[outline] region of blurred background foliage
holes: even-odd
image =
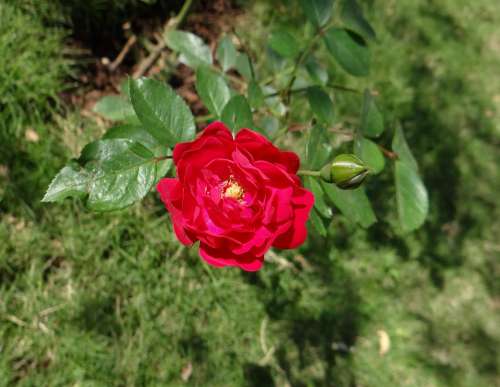
[[[419,164],[430,195],[430,220],[418,232],[404,236],[388,226],[396,220],[389,208],[395,198],[377,194],[386,181],[377,178],[368,186],[376,208],[387,214],[368,230],[362,230],[337,213],[325,239],[312,237],[300,251],[272,254],[264,269],[257,274],[207,268],[193,251],[182,252],[169,230],[168,216],[154,194],[142,205],[115,214],[88,214],[77,201],[48,207],[39,202],[53,174],[104,126],[66,102],[66,94],[76,93],[77,77],[89,60],[74,55],[76,41],[96,54],[114,56],[124,41],[122,22],[140,17],[165,19],[180,4],[168,1],[68,1],[0,0],[0,386],[80,385],[85,386],[181,385],[224,386],[491,386],[500,385],[500,263],[498,192],[500,188],[500,80],[497,76],[500,60],[500,4],[493,0],[370,0],[362,4],[377,33],[371,76],[362,80],[352,80],[333,67],[329,71],[335,82],[376,89],[389,126],[402,125]],[[287,25],[299,36],[304,27],[295,1],[241,1],[237,27],[262,69],[274,64],[261,49],[275,23]],[[335,103],[340,113],[358,114],[360,101],[347,94],[337,94]],[[203,3],[192,17],[203,17]]]

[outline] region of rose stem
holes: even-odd
[[[310,176],[319,177],[320,175],[320,171],[304,170],[299,170],[297,173],[297,175],[302,176]]]

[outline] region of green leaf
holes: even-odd
[[[320,215],[326,218],[331,218],[332,214],[331,208],[326,204],[325,199],[325,195],[323,190],[317,178],[307,176],[303,178],[304,182],[304,186],[313,193],[314,197],[314,206]]]
[[[173,160],[171,159],[167,159],[159,161],[156,164],[156,177],[154,183],[155,184],[157,184],[161,178],[165,177],[173,165]]]
[[[397,127],[395,131],[392,143],[392,150],[398,155],[398,159],[406,164],[410,167],[417,171],[418,169],[418,165],[407,143],[403,132],[401,127]]]
[[[57,202],[69,197],[81,197],[85,196],[87,191],[86,188],[89,182],[90,174],[84,170],[75,162],[71,162],[59,171],[50,184],[46,193],[41,202]]]
[[[254,128],[253,119],[251,110],[249,105],[245,97],[240,95],[235,95],[237,96],[232,97],[226,105],[223,110],[221,118],[224,123],[235,132],[242,128]]]
[[[237,57],[236,64],[236,69],[245,79],[249,80],[253,79],[252,65],[251,64],[250,59],[248,55],[244,53],[240,53]]]
[[[196,73],[196,89],[201,99],[211,114],[217,117],[220,117],[223,109],[229,100],[230,98],[230,90],[224,78],[207,67],[203,66],[204,67],[199,67]]]
[[[161,144],[172,146],[179,142],[189,140],[193,138],[195,133],[195,125],[193,116],[187,105],[182,98],[175,93],[168,85],[155,80],[145,78],[141,78],[136,80],[130,80],[130,91],[132,104],[136,113],[144,128]]]
[[[378,174],[383,170],[385,166],[385,159],[383,154],[376,143],[362,136],[358,136],[354,142],[354,151],[355,155],[359,157],[370,169],[371,173]]]
[[[333,107],[333,103],[329,95],[318,86],[314,86],[307,89],[307,96],[311,109],[319,122],[325,125],[330,125],[334,122],[335,116]]]
[[[276,52],[283,57],[288,58],[292,58],[298,55],[300,50],[300,46],[293,36],[288,32],[282,29],[279,29],[272,32],[269,39],[269,44],[272,49]]]
[[[404,232],[408,232],[419,228],[424,222],[427,216],[429,204],[427,191],[416,169],[402,161],[396,161],[395,166],[395,172],[396,194],[398,213],[401,226]]]
[[[343,190],[333,185],[322,181],[321,184],[327,196],[334,205],[350,220],[359,224],[363,227],[366,228],[376,222],[376,217],[374,213],[369,200],[363,187],[352,190]]]
[[[352,32],[343,29],[335,28],[330,28],[324,36],[324,40],[328,50],[345,71],[355,76],[364,76],[368,75],[370,66],[370,51],[364,42],[361,37]]]
[[[96,103],[93,109],[94,112],[109,120],[114,121],[123,121],[132,117],[135,117],[135,113],[131,104],[123,98],[119,96],[115,95],[110,95],[102,98]]]
[[[276,117],[272,116],[265,116],[260,119],[259,124],[259,125],[256,129],[263,134],[270,138],[271,138],[276,134],[279,129],[280,122],[279,121]]]
[[[311,23],[317,27],[321,27],[327,24],[332,15],[332,11],[334,0],[298,0],[304,12]]]
[[[365,18],[362,10],[356,0],[344,0],[341,13],[341,17],[347,27],[361,35],[367,39],[376,40],[376,33],[368,22]]]
[[[137,142],[124,139],[108,139],[94,142],[87,145],[83,150],[79,160],[84,166],[89,175],[87,187],[88,196],[87,205],[90,209],[97,211],[108,211],[124,208],[143,198],[150,190],[156,180],[156,161],[152,152]]]
[[[232,68],[236,65],[236,61],[238,53],[230,37],[226,35],[219,41],[216,53],[216,57],[224,72],[225,72]]]
[[[160,143],[146,130],[140,125],[132,124],[121,124],[123,125],[118,125],[111,128],[103,135],[102,139],[129,139],[137,142],[141,144],[150,150],[154,150],[155,148],[160,146]],[[163,148],[167,148],[165,145]]]
[[[262,90],[258,83],[254,80],[252,80],[249,82],[247,94],[248,92],[248,99],[251,107],[255,109],[259,109],[264,103],[264,98],[265,98]]]
[[[322,219],[315,208],[313,208],[310,213],[309,220],[310,223],[313,227],[320,235],[320,236],[325,237],[327,236],[327,230]]]
[[[156,157],[160,157],[170,155],[171,151],[167,146],[159,144],[141,125],[125,124],[110,128],[101,139],[127,139],[135,141],[141,144],[153,152]],[[157,176],[156,181],[165,176],[168,172],[172,165],[172,159],[166,159],[157,162]]]
[[[209,47],[205,44],[201,38],[194,34],[188,32],[176,30],[169,30],[164,35],[166,45],[172,50],[181,54],[179,60],[189,66],[196,69],[198,67],[202,65],[211,65],[213,62],[211,51]]]
[[[89,208],[98,211],[116,210],[126,207],[143,198],[150,190],[156,180],[157,162],[152,152],[139,143],[128,139],[120,139],[116,138],[96,141],[85,146],[78,161],[80,164],[73,162],[62,169],[52,182],[43,200],[44,202],[58,201],[68,197],[83,197],[88,195],[86,202]]]
[[[269,96],[265,98],[265,103],[272,113],[276,116],[283,116],[286,114],[287,110],[280,97],[276,89],[271,86],[264,85],[262,88],[264,94]],[[269,95],[274,95],[272,97]]]
[[[331,153],[332,148],[325,128],[321,126],[317,125],[310,130],[306,147],[305,163],[309,169],[314,170],[319,170],[329,161]]]
[[[120,89],[120,93],[124,96],[125,96],[127,100],[130,100],[130,83],[129,78],[126,78],[122,80],[119,87]]]
[[[361,122],[360,129],[363,134],[368,137],[378,137],[383,133],[384,129],[384,121],[383,116],[376,104],[375,100],[369,90],[365,90],[364,94],[363,105],[361,115]]]
[[[319,84],[325,86],[328,82],[329,76],[327,70],[320,66],[320,64],[313,58],[309,58],[309,59],[306,63],[306,69],[309,75],[313,81]]]
[[[419,228],[424,222],[428,212],[429,203],[427,191],[418,173],[418,165],[409,148],[403,133],[402,128],[396,128],[392,144],[393,151],[397,153],[398,159],[395,164],[395,173],[396,195],[399,219],[404,232],[408,232]]]

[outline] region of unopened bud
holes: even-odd
[[[321,169],[321,178],[326,181],[335,184],[342,189],[353,189],[360,186],[370,171],[361,159],[352,154],[342,154],[337,156],[336,156],[332,163],[327,165]]]

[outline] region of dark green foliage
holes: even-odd
[[[224,108],[230,99],[231,96],[229,87],[223,77],[207,67],[201,65],[196,72],[196,89],[201,99],[209,111],[214,117],[219,118],[221,115]]]
[[[252,113],[248,102],[244,96],[236,95],[230,99],[224,108],[221,115],[221,120],[230,128],[254,128]]]
[[[369,50],[362,38],[354,33],[348,30],[337,28],[331,28],[325,33],[324,40],[329,51],[341,67],[350,74],[356,76],[367,76],[369,73],[371,59],[371,55]]]

